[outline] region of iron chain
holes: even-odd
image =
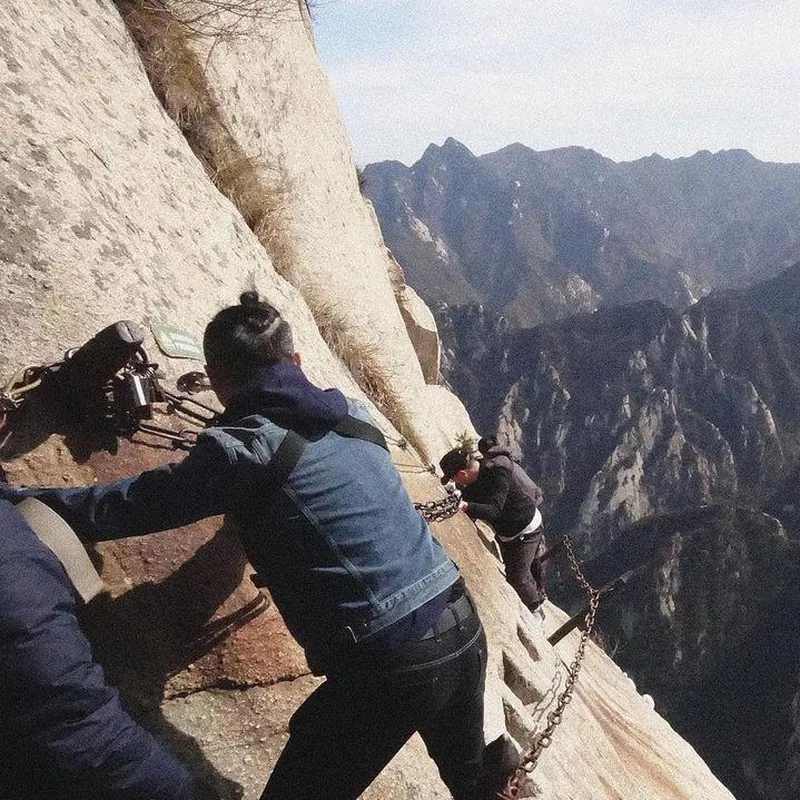
[[[515,800],[530,777],[544,751],[551,743],[555,729],[562,721],[565,708],[571,702],[574,690],[580,671],[588,642],[593,632],[600,599],[600,592],[592,587],[584,575],[573,549],[571,540],[566,535],[563,540],[565,553],[571,570],[587,596],[589,607],[585,618],[584,629],[574,658],[569,667],[563,690],[558,697],[555,708],[547,714],[547,726],[534,736],[530,749],[521,756],[520,763],[515,773],[508,781],[503,791],[499,796],[504,800]]]
[[[461,495],[459,491],[454,491],[446,497],[440,500],[426,502],[413,504],[425,520],[430,522],[439,521],[449,518],[455,515],[460,508]]]
[[[5,385],[0,388],[0,429],[5,426],[8,413],[19,410],[26,398],[26,394],[39,386],[45,373],[53,371],[58,368],[60,363],[43,366],[30,366],[19,369]]]

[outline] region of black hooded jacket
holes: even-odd
[[[509,450],[497,445],[487,450],[481,462],[479,475],[476,481],[462,490],[462,497],[467,503],[466,513],[473,519],[481,519],[491,524],[497,533],[508,535],[513,535],[524,529],[532,520],[537,507],[542,501],[542,490],[512,458]]]

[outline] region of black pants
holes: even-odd
[[[443,780],[456,800],[473,798],[483,753],[483,700],[486,663],[486,640],[478,615],[473,613],[461,626],[408,645],[389,668],[351,670],[345,675],[330,677],[303,703],[290,720],[290,736],[260,800],[287,800],[292,797],[307,800],[348,800],[358,797],[411,736],[418,730]]]
[[[533,611],[541,605],[544,588],[544,570],[540,560],[544,550],[544,532],[540,530],[509,542],[503,542],[498,540],[505,567],[506,580],[515,590],[526,606]]]

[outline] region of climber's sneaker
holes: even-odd
[[[511,738],[507,734],[503,734],[485,746],[480,776],[478,781],[475,800],[496,800],[497,796],[504,788],[509,778],[513,776],[520,762],[519,754]]]

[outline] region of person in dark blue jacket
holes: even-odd
[[[199,800],[206,796],[187,769],[122,709],[117,690],[107,684],[100,666],[93,661],[90,645],[77,623],[77,594],[60,560],[38,537],[11,503],[0,499],[0,797],[6,800]]]
[[[239,304],[221,310],[206,328],[204,344],[209,379],[225,411],[217,423],[201,434],[185,460],[109,485],[70,489],[4,490],[10,499],[34,495],[64,516],[80,535],[92,541],[136,535],[177,527],[211,515],[226,514],[237,525],[260,585],[266,585],[288,628],[303,647],[312,671],[327,678],[291,718],[289,739],[261,798],[357,798],[412,734],[418,730],[455,800],[477,800],[496,796],[515,760],[516,752],[504,738],[485,748],[483,732],[483,700],[487,642],[475,606],[458,571],[411,502],[379,431],[375,428],[365,407],[334,389],[323,390],[309,382],[301,368],[288,323],[255,293],[244,293]]]

